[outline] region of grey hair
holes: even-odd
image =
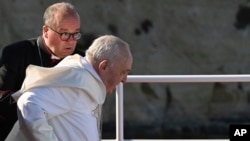
[[[48,7],[45,11],[43,17],[44,24],[47,25],[51,26],[53,24],[53,20],[55,19],[54,17],[56,13],[60,13],[64,15],[65,16],[70,16],[75,15],[79,16],[78,10],[70,3],[66,2],[58,2],[60,3],[56,3]]]
[[[103,60],[107,60],[109,61],[111,66],[117,61],[123,59],[127,59],[128,55],[132,55],[131,54],[129,47],[129,44],[117,37],[112,35],[103,35],[105,36],[101,36],[93,41],[92,45],[86,50],[86,57],[91,61],[94,66]]]

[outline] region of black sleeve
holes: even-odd
[[[39,56],[37,52],[37,48],[33,41],[29,40],[25,40],[7,46],[3,49],[1,58],[0,59],[0,91],[10,90],[15,92],[16,91],[20,89],[23,81],[25,77],[25,73],[26,67],[30,64],[40,64],[40,61]]]
[[[21,66],[20,60],[21,60],[18,54],[16,53],[19,51],[14,51],[12,47],[8,47],[7,45],[7,47],[3,49],[2,54],[0,61],[0,91],[9,90],[14,91],[18,90],[22,82],[21,79],[25,76],[20,74],[24,73],[20,70],[20,64]]]

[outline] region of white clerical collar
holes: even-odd
[[[98,79],[102,82],[101,78],[100,77],[94,69],[93,67],[88,61],[86,57],[81,57],[81,62],[85,69],[86,68],[93,76],[94,74],[94,77]]]
[[[61,58],[56,56],[52,54],[51,55],[51,59],[53,59],[60,60]]]

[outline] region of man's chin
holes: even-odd
[[[116,91],[112,90],[111,91],[107,91],[106,94],[109,95],[110,95]]]
[[[105,94],[110,95],[112,94],[112,92],[108,92]]]

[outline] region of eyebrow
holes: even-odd
[[[68,29],[63,28],[59,28],[59,31],[64,32],[68,32]],[[74,33],[76,32],[80,32],[80,28],[79,28],[75,30]],[[70,32],[69,31],[69,33],[70,33]]]
[[[127,69],[129,70],[125,70],[122,72],[131,72],[131,69]]]

